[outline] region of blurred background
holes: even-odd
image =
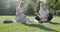
[[[16,9],[20,3],[21,0],[0,0],[0,15],[15,15]],[[24,7],[25,12],[26,10],[26,15],[30,14],[28,15],[34,15],[34,12],[39,10],[39,6],[41,2],[40,0],[25,0],[26,2],[25,6]],[[60,15],[60,0],[46,0],[46,4],[48,7],[48,8],[50,11],[51,12],[55,15]]]

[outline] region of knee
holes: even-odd
[[[52,12],[51,14],[50,12],[49,15],[48,19],[49,21],[52,20],[53,16]]]
[[[40,21],[40,18],[37,16],[34,18],[39,21]]]

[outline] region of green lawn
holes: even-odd
[[[34,24],[30,25],[26,25],[21,23],[13,23],[5,24],[2,22],[6,19],[10,19],[10,20],[14,19],[14,16],[0,16],[0,32],[60,32],[60,27],[59,29],[60,25],[60,17],[56,16],[55,15],[51,22],[53,23],[45,24],[41,24],[40,22],[40,24],[35,22],[31,22]],[[34,17],[33,16],[29,16],[30,20],[34,20]]]

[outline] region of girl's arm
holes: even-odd
[[[35,11],[35,15],[36,15],[40,18],[42,17],[36,12]]]
[[[17,7],[16,11],[16,15],[19,15],[19,9]]]

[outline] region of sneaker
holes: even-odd
[[[31,22],[27,21],[26,20],[25,24],[33,24]]]
[[[28,18],[27,18],[25,23],[28,24],[32,24]]]
[[[17,21],[13,20],[11,21],[15,22]]]
[[[34,22],[39,22],[36,20],[34,20]]]

